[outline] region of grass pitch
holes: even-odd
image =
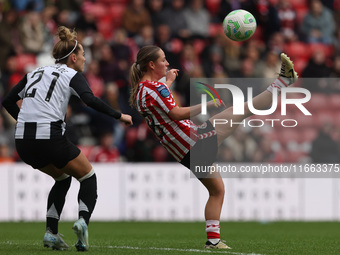
[[[340,222],[274,222],[265,224],[256,222],[221,222],[221,237],[234,249],[226,251],[206,250],[202,248],[206,240],[204,222],[185,223],[171,222],[167,223],[161,222],[91,222],[89,229],[90,250],[87,254],[102,255],[108,254],[151,255],[176,255],[187,254],[191,255],[208,254],[221,254],[246,255],[254,254],[269,255],[275,254],[320,255],[340,254]],[[43,247],[42,240],[45,230],[45,223],[0,223],[0,255],[20,254],[24,255],[57,254],[79,254],[74,247],[76,237],[72,229],[73,222],[61,222],[58,231],[64,235],[64,239],[71,248],[67,251],[54,251]]]

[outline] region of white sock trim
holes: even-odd
[[[283,79],[285,77],[280,77],[276,79],[276,80],[266,89],[273,94],[273,90],[276,89],[278,90],[278,94],[280,94],[282,88],[284,88],[288,87],[288,86]]]
[[[210,225],[219,225],[220,223],[220,221],[218,220],[206,220],[206,224],[207,226]]]
[[[94,170],[92,167],[91,171],[82,177],[77,180],[80,182],[81,182],[89,178],[95,174]]]
[[[66,179],[71,175],[68,175],[64,173],[59,177],[58,178],[54,178],[56,182],[57,181],[61,181]]]

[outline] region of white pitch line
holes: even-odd
[[[122,249],[141,250],[151,250],[170,251],[188,252],[207,253],[218,253],[238,255],[264,255],[262,254],[250,253],[246,253],[234,252],[223,250],[216,251],[210,250],[188,249],[169,248],[155,247],[150,247],[146,248],[129,246],[91,246],[89,247],[101,248],[118,249]]]
[[[208,253],[213,254],[211,253],[219,254],[223,254],[242,255],[263,255],[265,254],[249,253],[233,252],[225,250],[209,250],[189,249],[168,248],[156,247],[151,247],[145,248],[141,247],[125,246],[98,246],[90,245],[90,247],[97,248],[119,249],[142,250],[153,250],[168,251],[189,252],[204,253]],[[1,243],[0,241],[0,245],[19,245],[20,243],[21,242],[6,241],[2,241]],[[35,247],[39,244],[35,243],[34,245]]]

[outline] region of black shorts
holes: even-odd
[[[196,171],[196,167],[211,167],[216,160],[218,149],[217,141],[217,137],[215,129],[208,119],[197,131],[198,135],[203,135],[207,134],[207,138],[199,139],[196,143],[191,149],[185,156],[180,163],[191,170],[198,179],[206,178],[207,173],[199,173]],[[213,131],[214,135],[209,136]]]
[[[80,149],[73,144],[64,136],[63,137],[54,139],[16,139],[15,141],[18,154],[23,161],[28,164],[32,166],[33,168],[38,169],[46,166],[52,164],[58,168],[62,168],[70,161],[77,157],[80,153]]]

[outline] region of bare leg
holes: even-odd
[[[208,178],[205,178],[200,180],[202,183],[207,189],[209,193],[209,197],[205,208],[205,219],[208,220],[219,220],[220,218],[225,192],[224,185],[223,181],[219,173],[215,172]]]

